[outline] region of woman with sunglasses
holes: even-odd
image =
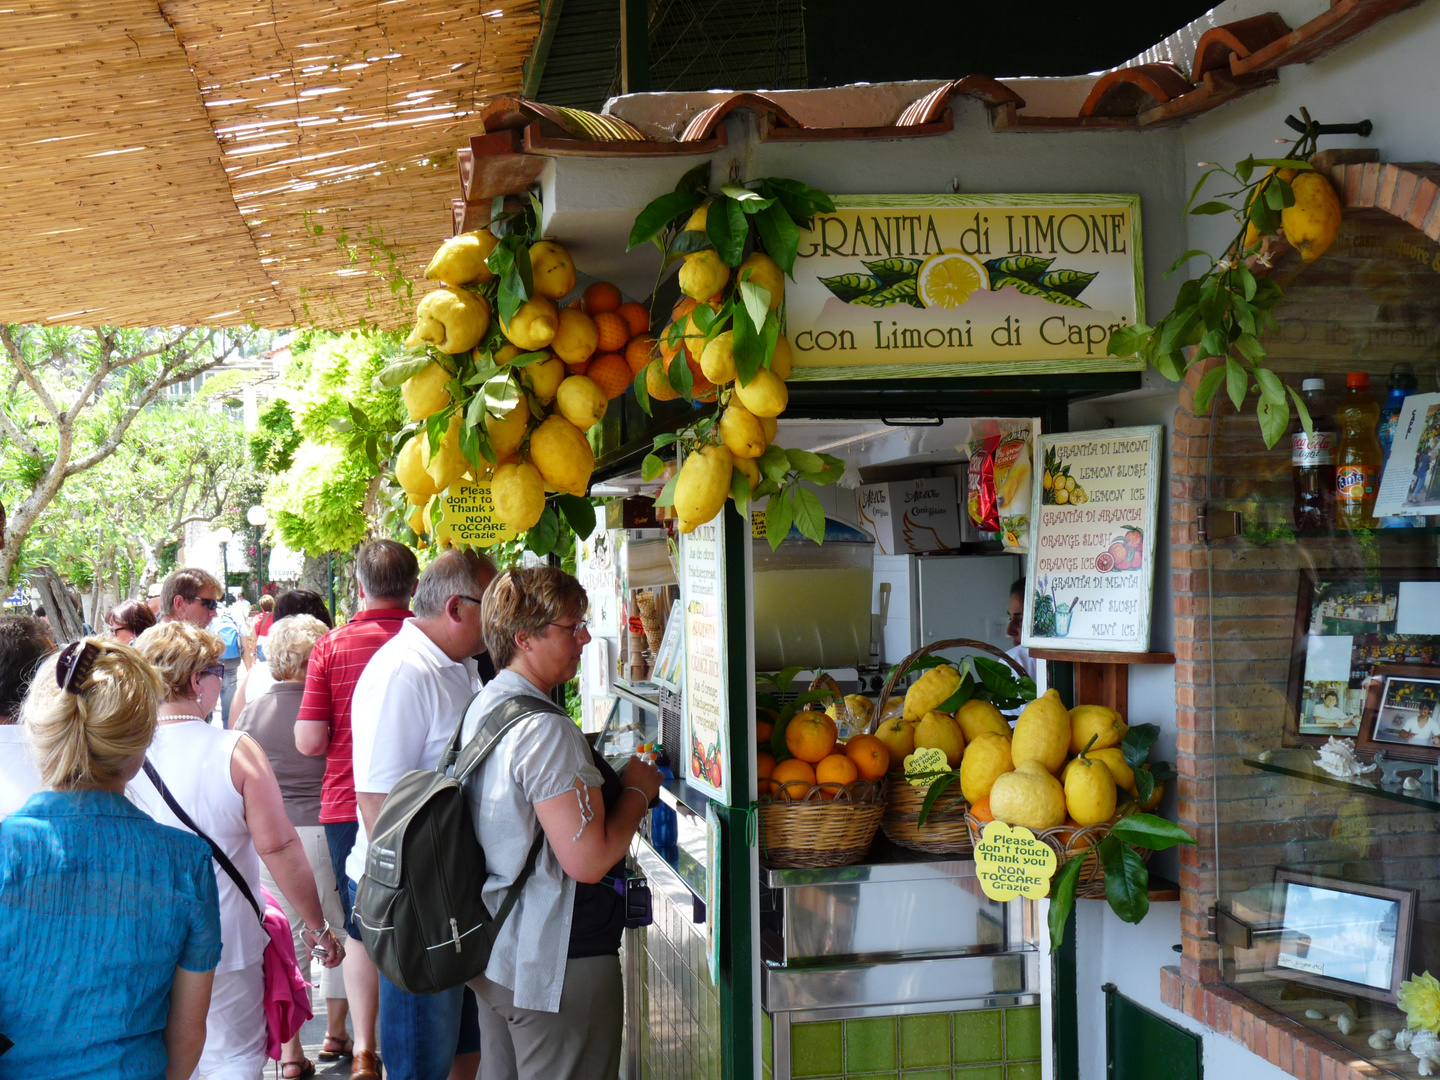
[[[344,952],[325,918],[313,873],[300,837],[288,818],[279,785],[263,748],[246,733],[212,727],[207,721],[218,699],[225,667],[218,661],[224,647],[219,638],[185,621],[167,621],[147,632],[136,644],[158,673],[166,691],[148,760],[180,809],[223,850],[257,899],[261,896],[261,860],[303,922],[302,939],[326,968],[338,965]],[[263,1007],[263,955],[268,937],[249,901],[226,870],[215,866],[224,950],[216,972],[199,1072],[209,1080],[257,1080],[266,1058],[266,1022]],[[130,791],[136,803],[160,823],[187,828],[148,775],[134,780]],[[282,1075],[288,1080],[313,1074],[314,1066],[305,1061],[288,1064]]]
[[[110,635],[122,643],[132,644],[137,637],[156,624],[156,617],[145,602],[140,600],[127,600],[117,605],[106,614],[105,623]]]

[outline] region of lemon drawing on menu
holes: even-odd
[[[957,308],[964,304],[975,291],[989,290],[988,273],[983,265],[973,258],[960,252],[946,251],[927,259],[917,273],[917,291],[926,308]]]

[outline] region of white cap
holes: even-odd
[[[1313,377],[1302,380],[1302,391],[1321,390],[1325,389],[1325,383],[1323,378]]]

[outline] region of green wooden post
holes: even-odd
[[[751,691],[746,643],[750,613],[746,605],[746,547],[751,541],[748,515],[741,515],[728,500],[722,514],[725,560],[726,606],[725,645],[729,707],[730,782],[731,804],[722,811],[722,921],[720,991],[721,1015],[721,1075],[724,1080],[751,1080],[754,1061],[752,919],[756,883],[752,874],[747,829],[750,785],[749,747],[753,739],[748,703]]]
[[[621,36],[621,94],[650,91],[648,41],[648,3],[644,0],[620,0]]]

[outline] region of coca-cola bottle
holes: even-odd
[[[1336,428],[1322,378],[1307,378],[1302,381],[1302,397],[1310,414],[1313,429],[1308,435],[1297,417],[1291,436],[1292,471],[1294,489],[1293,517],[1298,530],[1322,530],[1334,527],[1336,483],[1335,450],[1337,439]]]

